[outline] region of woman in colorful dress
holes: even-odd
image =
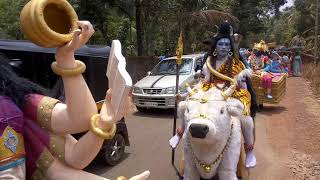
[[[82,28],[75,31],[73,38],[70,42],[63,46],[58,48],[55,57],[56,61],[51,65],[54,72],[62,77],[65,91],[66,104],[62,103],[58,100],[48,97],[48,92],[41,87],[25,79],[18,77],[13,71],[5,59],[0,59],[0,170],[0,179],[40,179],[58,179],[70,180],[93,179],[100,180],[107,179],[102,177],[82,171],[95,157],[99,151],[105,139],[111,139],[114,135],[116,131],[116,122],[110,100],[110,90],[106,95],[106,100],[99,115],[95,102],[87,85],[81,74],[85,71],[85,64],[74,59],[74,53],[79,47],[83,46],[87,42],[94,32],[92,25],[86,21],[79,21],[78,24]],[[77,141],[70,134],[84,132],[88,131],[84,136]],[[150,172],[146,172],[132,179],[146,179]]]

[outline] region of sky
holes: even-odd
[[[287,0],[287,3],[285,5],[280,8],[280,10],[282,10],[286,8],[286,7],[290,7],[294,5],[294,0]]]

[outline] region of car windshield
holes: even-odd
[[[172,75],[176,74],[176,59],[169,59],[161,61],[157,66],[153,67],[155,68],[151,71],[151,75],[165,75],[167,74]],[[192,59],[182,59],[182,63],[180,66],[180,74],[190,74],[192,70],[193,63]]]

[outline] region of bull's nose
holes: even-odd
[[[201,138],[201,139],[205,138],[207,134],[209,131],[209,127],[207,125],[199,124],[191,124],[189,130],[190,134],[191,132],[192,137],[197,138]]]

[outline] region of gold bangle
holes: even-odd
[[[72,69],[68,69],[62,68],[58,66],[57,62],[54,62],[51,64],[51,68],[54,73],[63,77],[67,77],[76,76],[85,72],[86,68],[86,66],[82,61],[76,60],[76,65],[77,65],[76,67]]]
[[[112,139],[116,133],[116,124],[114,123],[113,122],[112,127],[110,131],[108,132],[106,132],[99,128],[97,124],[100,116],[99,114],[96,114],[91,117],[89,125],[90,129],[93,133],[99,137],[103,138],[104,139]]]
[[[117,180],[126,180],[128,179],[124,176],[120,176],[115,179]]]

